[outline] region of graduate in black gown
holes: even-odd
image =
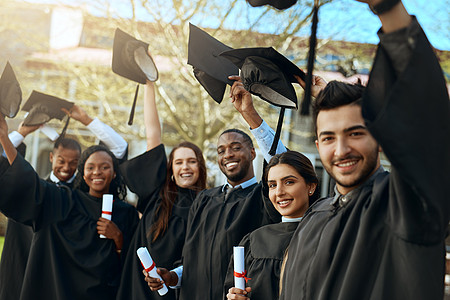
[[[336,181],[334,197],[319,199],[302,219],[292,237],[282,279],[280,300],[303,299],[444,299],[445,243],[450,217],[450,138],[450,102],[444,76],[434,51],[416,18],[408,13],[400,0],[364,0],[379,18],[382,26],[378,33],[380,41],[367,86],[332,81],[321,91],[313,105],[313,120],[317,136],[316,146],[325,169]],[[385,153],[391,164],[391,172],[386,172],[380,164],[380,150]]]
[[[139,196],[137,207],[142,214],[128,254],[126,258],[117,299],[175,299],[175,291],[170,288],[168,293],[162,297],[157,293],[152,292],[144,279],[142,266],[136,254],[136,250],[141,247],[147,247],[153,259],[157,265],[173,267],[180,260],[184,243],[189,210],[198,192],[206,188],[206,166],[201,150],[195,145],[189,142],[182,142],[173,148],[167,160],[164,146],[161,142],[161,129],[155,99],[154,83],[147,80],[144,97],[144,116],[147,139],[147,152],[122,164],[121,169],[128,187]]]
[[[189,214],[186,235],[186,239],[183,250],[183,266],[169,272],[166,268],[157,268],[167,286],[181,286],[180,299],[221,299],[223,295],[223,286],[233,246],[237,245],[246,234],[262,226],[270,223],[279,222],[280,217],[271,204],[264,202],[261,196],[262,185],[255,178],[252,162],[255,157],[255,151],[251,138],[241,130],[231,129],[225,131],[219,136],[217,148],[219,167],[227,178],[227,184],[203,191],[195,199]],[[145,277],[152,289],[156,291],[161,288],[161,281],[151,277]],[[269,205],[273,208],[266,209]]]
[[[224,291],[227,299],[235,299],[242,300],[249,299],[258,300],[267,299],[276,300],[279,296],[279,284],[283,258],[292,236],[298,224],[309,207],[319,197],[318,180],[312,164],[307,157],[296,151],[287,151],[272,158],[264,171],[263,178],[267,185],[263,192],[263,197],[268,197],[277,211],[282,215],[282,222],[277,224],[270,224],[257,229],[245,236],[239,244],[245,248],[245,268],[247,272],[246,277],[250,278],[245,291],[234,287],[234,271],[233,258],[230,262],[224,286]]]
[[[19,299],[32,239],[33,231],[31,227],[14,221],[8,218],[7,228],[5,236],[5,240],[0,265],[0,300]],[[52,168],[50,175],[45,179],[49,182],[58,183],[72,188],[78,163],[81,153],[81,147],[77,141],[69,138],[64,137],[56,140],[49,158]],[[66,112],[71,118],[76,120],[84,125],[102,142],[111,150],[118,159],[123,159],[126,155],[128,143],[116,132],[110,127],[103,123],[97,118],[91,118],[79,105],[73,105],[72,109]],[[24,158],[26,146],[23,142],[24,138],[38,129],[42,125],[33,125],[27,126],[20,123],[18,130],[10,133],[9,137],[11,141],[16,147]],[[10,273],[13,268],[15,273]]]
[[[122,183],[117,161],[114,156],[105,146],[92,146],[83,153],[80,161],[74,190],[42,180],[28,163],[18,154],[7,135],[8,128],[3,115],[0,119],[0,141],[8,158],[0,157],[0,186],[2,190],[2,197],[0,201],[0,209],[7,216],[18,222],[32,226],[34,233],[20,299],[114,299],[119,281],[121,269],[121,251],[125,253],[138,219],[136,209],[123,201],[126,191],[125,187]],[[106,193],[114,194],[114,199],[112,221],[100,218],[102,209],[102,196]],[[100,239],[99,234],[105,235],[107,239]]]

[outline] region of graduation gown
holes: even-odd
[[[222,299],[224,282],[230,258],[233,251],[233,246],[237,245],[246,234],[264,225],[279,221],[279,214],[277,220],[270,219],[261,196],[261,183],[256,183],[246,188],[234,189],[225,196],[222,186],[202,191],[196,198],[189,214],[186,240],[183,250],[183,265],[182,284],[180,294],[180,299],[185,300],[200,299],[213,300]]]
[[[391,162],[392,169],[390,174],[380,170],[360,187],[339,199],[326,199],[318,201],[303,218],[291,240],[282,286],[281,300],[302,299],[374,299],[443,299],[444,289],[444,241],[449,220],[450,206],[449,196],[450,188],[450,104],[446,87],[439,64],[420,26],[414,19],[411,26],[399,32],[381,37],[377,55],[363,101],[362,112],[369,130],[381,146]],[[411,57],[399,50],[396,57],[386,51],[386,43],[393,40],[395,50],[411,49]],[[403,72],[396,73],[392,63],[400,60],[408,56]]]
[[[33,169],[19,154],[11,166],[2,157],[0,165],[0,186],[2,193],[0,200],[0,208],[3,213],[16,221],[33,227],[34,233],[21,293],[20,300],[37,299],[114,299],[116,293],[121,270],[121,260],[116,251],[114,240],[100,238],[97,232],[96,225],[102,209],[101,199],[93,197],[79,190],[72,191],[68,188],[49,183],[39,178]],[[122,232],[124,237],[124,251],[129,242],[138,220],[137,212],[132,206],[122,201],[115,200],[113,206],[113,213],[112,220]]]
[[[33,230],[30,226],[24,225],[9,218],[7,220],[7,226],[0,263],[0,300],[19,299],[27,262],[33,234]],[[22,142],[17,148],[17,150],[22,157],[25,157],[26,149],[26,145]]]
[[[245,266],[247,273],[246,277],[250,278],[246,285],[252,288],[252,292],[247,296],[254,300],[277,300],[279,296],[279,287],[281,268],[286,249],[299,222],[282,222],[284,223],[270,224],[262,227],[246,235],[238,245],[245,247]],[[229,289],[234,286],[234,263],[232,258],[230,262],[224,286],[224,300]]]
[[[148,248],[151,255],[157,266],[172,268],[175,262],[180,260],[185,237],[186,225],[190,206],[195,198],[197,192],[187,189],[179,188],[168,224],[168,228],[162,236],[152,243],[153,236],[148,233],[157,216],[156,210],[161,202],[160,191],[165,181],[167,169],[167,161],[163,144],[121,165],[121,169],[129,188],[139,196],[138,206],[143,214],[132,241],[129,252],[126,258],[117,299],[129,300],[152,299],[175,299],[175,291],[170,288],[168,293],[162,297],[156,292],[151,291],[142,273],[143,268],[136,253],[137,249],[144,246]]]

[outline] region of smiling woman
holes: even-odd
[[[150,290],[142,274],[143,268],[136,256],[136,250],[145,245],[157,265],[171,267],[180,259],[185,237],[187,219],[189,210],[198,192],[206,188],[206,166],[201,150],[195,145],[189,142],[183,142],[174,147],[167,158],[164,146],[161,142],[161,131],[155,99],[155,90],[154,83],[147,81],[144,97],[144,122],[146,126],[147,144],[147,151],[133,159],[125,162],[120,166],[126,182],[130,190],[138,195],[137,209],[143,214],[139,223],[126,260],[117,299],[131,300],[150,299],[161,299],[159,294]],[[175,299],[174,289],[170,289],[164,297],[166,299]]]
[[[263,180],[267,185],[262,195],[269,198],[275,208],[282,216],[282,223],[267,225],[256,230],[245,236],[239,244],[245,248],[245,266],[247,266],[247,277],[251,278],[245,291],[233,287],[233,262],[230,263],[224,287],[228,299],[265,299],[279,299],[279,284],[281,266],[285,251],[298,224],[309,207],[319,197],[318,180],[312,164],[307,157],[297,151],[288,151],[277,155],[271,159],[263,174]]]
[[[138,220],[137,212],[133,207],[122,200],[125,194],[118,167],[118,163],[114,156],[107,148],[100,146],[89,147],[83,154],[78,166],[78,172],[74,189],[48,182],[39,178],[33,168],[17,152],[7,136],[7,126],[4,118],[0,118],[0,141],[7,154],[7,160],[0,158],[0,188],[4,192],[0,200],[0,208],[5,215],[23,224],[32,226],[34,233],[21,293],[21,299],[115,299],[122,264],[120,250],[124,256]],[[106,193],[114,194],[112,221],[100,218],[102,210],[101,196]],[[99,239],[99,234],[105,235],[107,239]]]

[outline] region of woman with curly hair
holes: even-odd
[[[125,263],[117,299],[131,300],[152,299],[161,299],[159,294],[151,291],[144,279],[142,266],[136,254],[136,250],[141,247],[146,246],[156,264],[163,266],[175,266],[176,262],[180,260],[185,237],[186,226],[189,209],[199,191],[206,188],[206,166],[201,150],[191,142],[182,142],[173,148],[167,160],[164,146],[161,142],[161,129],[156,106],[154,84],[147,80],[144,98],[144,116],[147,139],[147,151],[139,156],[122,164],[121,169],[128,187],[139,196],[137,209],[143,214],[130,247]],[[168,293],[162,298],[167,299],[175,299],[175,290],[169,289]]]
[[[79,171],[76,188],[72,190],[66,186],[50,183],[40,178],[31,166],[17,152],[7,136],[8,129],[4,117],[0,114],[0,140],[7,158],[0,157],[0,188],[2,192],[0,199],[0,209],[4,214],[18,222],[32,226],[34,233],[21,293],[21,300],[34,299],[111,299],[115,298],[122,265],[120,255],[120,251],[134,231],[138,218],[135,208],[122,201],[125,192],[115,157],[106,147],[94,146],[84,151],[78,166]],[[110,192],[115,198],[111,223],[100,218],[102,211],[102,195]],[[100,238],[99,233],[106,235],[107,239]]]

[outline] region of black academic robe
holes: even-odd
[[[33,234],[32,227],[16,222],[8,217],[7,222],[7,226],[0,263],[0,300],[19,299],[27,262]],[[26,145],[22,142],[17,148],[17,150],[22,157],[25,157],[26,149]]]
[[[369,130],[382,147],[392,164],[391,174],[380,170],[359,188],[344,196],[342,200],[324,199],[317,202],[304,217],[293,236],[288,249],[288,257],[282,283],[282,300],[393,299],[443,299],[444,289],[444,241],[449,220],[450,206],[450,104],[446,87],[439,64],[421,28],[414,20],[410,27],[399,32],[381,37],[377,55],[363,102],[362,111]],[[403,70],[396,75],[392,63],[409,56],[402,50],[410,48],[412,53]],[[385,42],[394,42],[393,49],[398,52],[396,56],[387,53]]]
[[[247,296],[254,300],[277,300],[279,296],[279,286],[281,270],[283,258],[292,236],[297,227],[298,222],[282,222],[284,223],[270,224],[262,227],[246,235],[238,245],[243,246],[245,250],[245,268],[249,279],[246,285],[252,288],[252,292]],[[234,286],[234,263],[232,258],[229,265],[224,286],[224,300],[229,289]]]
[[[1,157],[0,170],[0,187],[2,191],[2,196],[0,200],[0,210],[6,215],[16,221],[33,227],[34,233],[21,293],[20,300],[37,299],[114,299],[119,281],[121,269],[121,260],[116,251],[114,240],[99,238],[96,227],[102,209],[101,199],[93,197],[79,190],[72,191],[68,188],[49,183],[39,178],[33,169],[19,154],[11,166]],[[132,206],[122,201],[115,200],[113,206],[113,213],[112,220],[122,232],[124,237],[124,250],[129,241],[138,221],[137,211]]]
[[[175,262],[181,260],[181,253],[185,238],[186,224],[190,206],[195,198],[197,192],[187,189],[179,188],[165,234],[153,242],[153,236],[148,233],[157,216],[156,210],[161,202],[160,191],[164,183],[167,170],[167,162],[163,144],[155,148],[121,165],[121,169],[129,188],[139,196],[138,206],[143,214],[135,233],[125,263],[117,298],[125,300],[156,299],[175,299],[175,292],[170,288],[168,293],[162,297],[156,292],[151,291],[142,273],[143,268],[135,251],[141,247],[147,247],[157,266],[172,268]]]
[[[180,299],[185,300],[200,299],[213,300],[222,299],[224,282],[230,258],[233,251],[233,246],[237,245],[246,234],[264,225],[279,221],[279,214],[276,220],[270,219],[261,196],[261,184],[256,183],[246,188],[233,190],[226,196],[222,190],[222,186],[211,189],[205,190],[198,195],[192,206],[189,214],[186,240],[183,250],[183,265],[182,284],[180,294]]]

